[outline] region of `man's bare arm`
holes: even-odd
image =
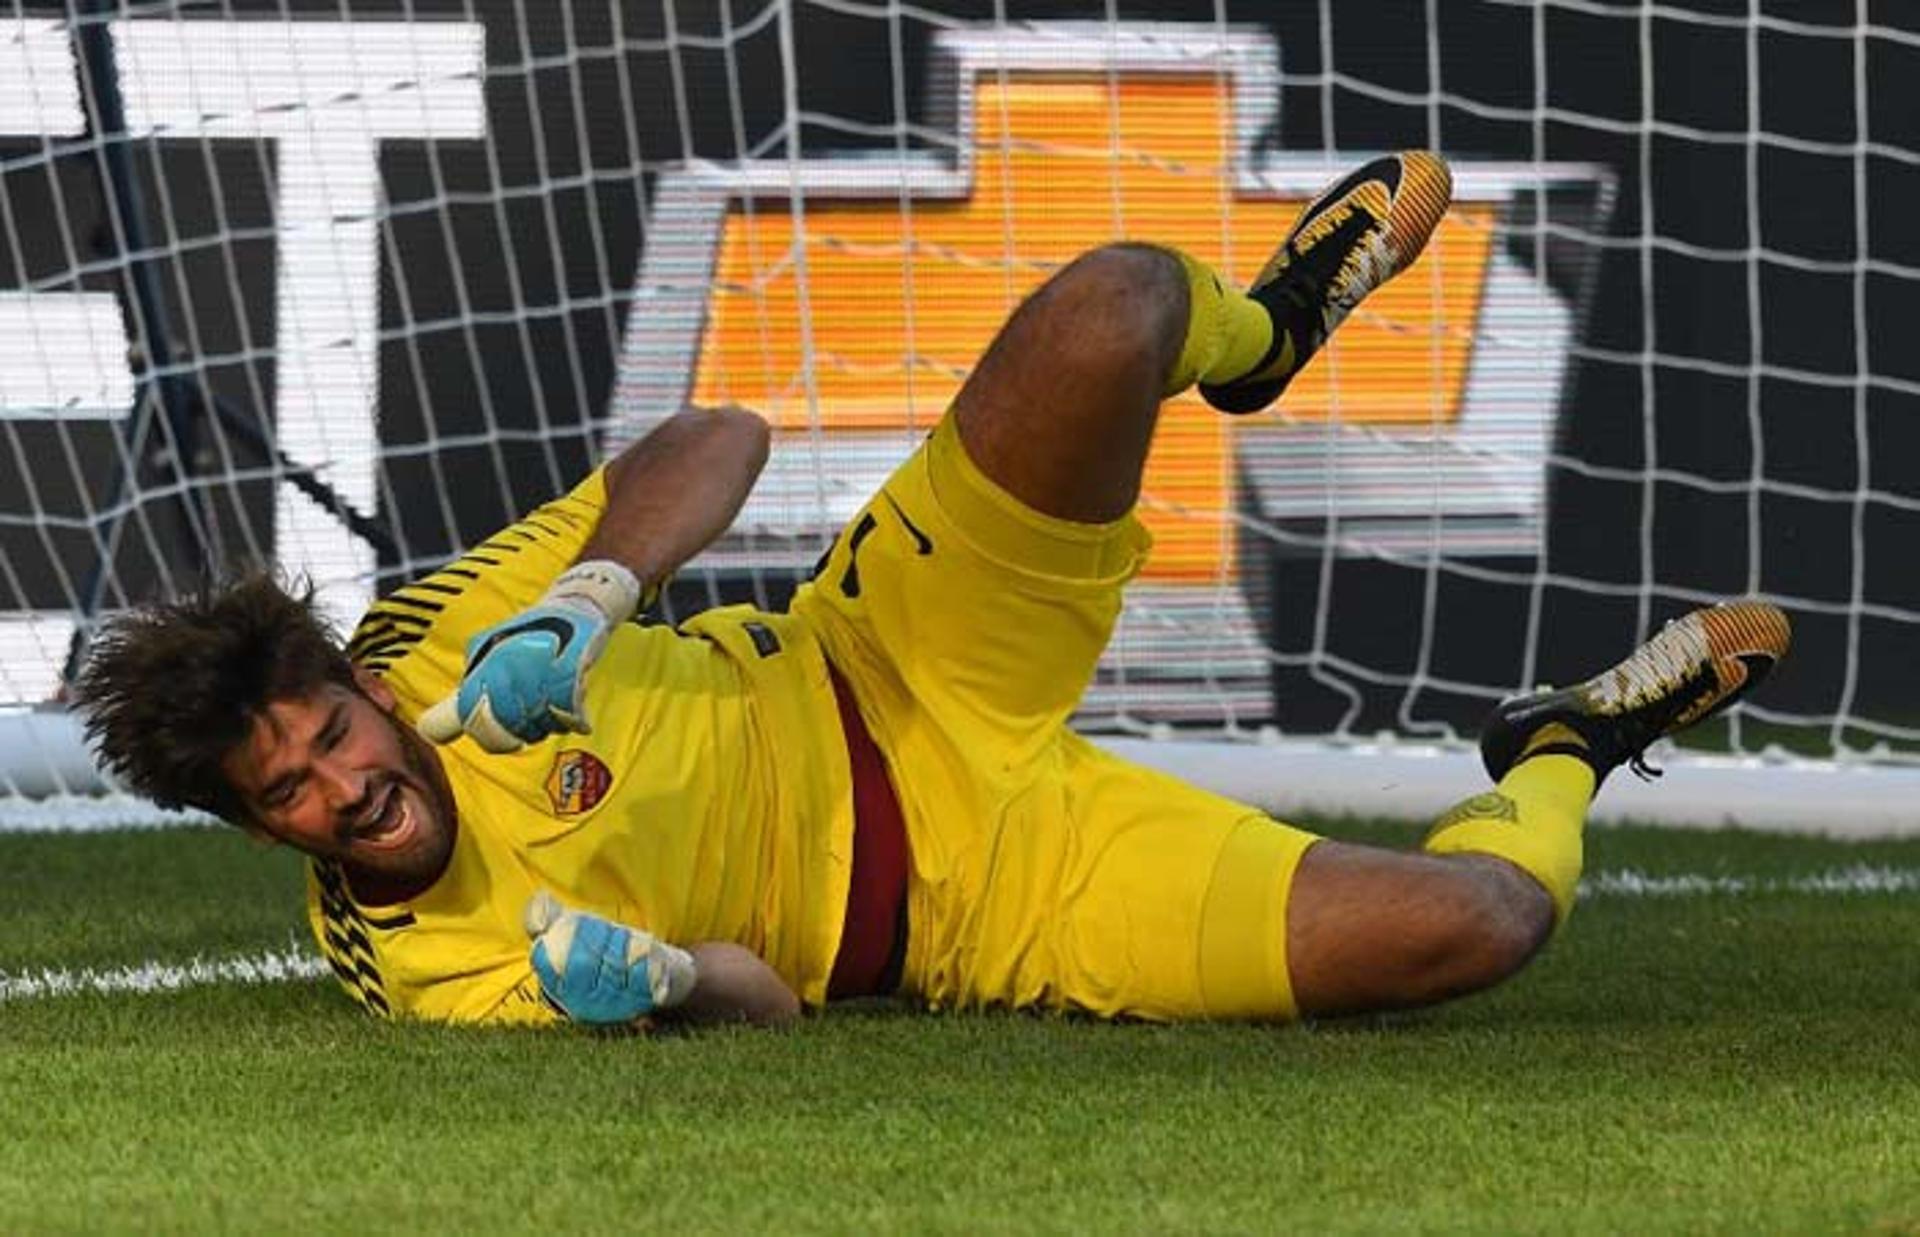
[[[799,999],[775,970],[748,949],[731,943],[705,942],[690,948],[699,975],[692,993],[670,1014],[674,1019],[694,1023],[745,1022],[760,1026],[778,1026],[798,1019],[802,1008]]]
[[[606,507],[571,567],[562,572],[535,606],[473,635],[465,673],[455,692],[427,710],[415,724],[435,744],[469,735],[486,751],[505,754],[559,732],[585,732],[585,675],[605,645],[611,629],[632,617],[678,567],[727,530],[737,515],[767,459],[770,435],[764,420],[747,410],[732,408],[685,410],[672,416],[606,466]]]
[[[767,461],[770,437],[766,421],[751,411],[733,406],[709,409],[687,409],[668,418],[606,465],[607,508],[578,556],[579,561],[610,560],[630,569],[648,592],[730,527]]]
[[[647,1016],[699,1022],[743,1021],[765,1026],[793,1020],[801,1012],[798,998],[774,970],[751,951],[735,944],[707,941],[682,949],[639,928],[568,906],[543,889],[531,897],[523,913],[523,925],[531,941],[528,958],[542,996],[571,1021],[596,1026],[631,1026]]]

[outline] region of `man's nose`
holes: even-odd
[[[326,795],[328,802],[337,810],[350,809],[363,804],[369,782],[366,773],[338,760],[324,760],[314,766],[314,776]]]

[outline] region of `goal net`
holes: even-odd
[[[1769,597],[1794,615],[1796,654],[1758,700],[1690,740],[1662,799],[1615,795],[1629,812],[1821,825],[1894,820],[1920,730],[1907,671],[1920,661],[1920,576],[1907,568],[1908,531],[1920,524],[1920,353],[1902,342],[1920,263],[1909,221],[1920,168],[1907,117],[1920,87],[1920,18],[1883,6],[1181,2],[1087,6],[977,0],[684,0],[552,6],[506,1],[179,3],[19,5],[0,19],[0,724],[0,802],[101,789],[58,696],[95,623],[114,610],[256,562],[310,576],[343,629],[380,592],[449,560],[690,401],[755,407],[775,429],[770,466],[734,529],[680,574],[663,605],[668,620],[732,600],[780,606],[842,523],[931,427],[1007,311],[1082,249],[1119,238],[1172,242],[1247,280],[1318,186],[1375,151],[1431,145],[1454,162],[1458,201],[1418,266],[1365,303],[1275,411],[1227,420],[1189,396],[1166,405],[1141,505],[1157,543],[1076,723],[1136,754],[1275,807],[1428,812],[1473,779],[1473,735],[1503,694],[1591,674],[1685,609],[1735,594]]]

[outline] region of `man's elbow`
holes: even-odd
[[[739,437],[744,453],[752,460],[756,474],[764,466],[770,453],[771,441],[771,429],[767,420],[758,412],[736,405],[724,405],[705,410],[705,414],[719,419],[725,426],[728,433]]]
[[[691,426],[708,433],[721,433],[737,438],[744,443],[765,446],[770,443],[771,429],[765,417],[757,411],[735,404],[688,406],[673,416],[672,421]]]
[[[772,1027],[784,1026],[799,1020],[803,1011],[802,1005],[796,994],[783,986],[777,993],[769,993],[763,998],[755,1001],[741,1011],[743,1019],[755,1026]]]
[[[732,943],[706,942],[692,948],[699,978],[692,993],[676,1012],[691,1021],[703,1023],[724,1022],[744,1022],[758,1026],[781,1026],[799,1019],[803,1008],[797,995],[773,969],[751,951]]]

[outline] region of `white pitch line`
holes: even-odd
[[[1799,876],[1766,878],[1688,874],[1651,875],[1630,869],[1595,872],[1581,882],[1580,892],[1583,897],[1682,897],[1705,895],[1741,895],[1776,893],[1797,893],[1827,895],[1883,894],[1920,891],[1920,869],[1857,865]]]
[[[150,994],[218,984],[258,985],[310,980],[330,973],[327,963],[297,943],[286,948],[176,964],[153,961],[118,968],[53,969],[15,975],[0,970],[0,1002],[81,994]],[[1920,869],[1858,865],[1791,877],[1752,877],[1681,874],[1653,875],[1629,868],[1590,873],[1579,885],[1582,898],[1682,898],[1704,896],[1748,896],[1781,893],[1841,896],[1920,892]]]
[[[196,959],[180,965],[151,961],[136,965],[110,969],[46,970],[16,975],[0,971],[0,1002],[88,993],[111,994],[148,994],[216,984],[258,985],[310,979],[330,973],[326,963],[306,949],[293,947],[218,959]]]
[[[64,794],[33,800],[6,793],[4,784],[0,784],[0,835],[101,833],[119,831],[149,831],[212,826],[218,824],[211,816],[191,811],[166,811],[144,801],[123,794],[94,797]]]

